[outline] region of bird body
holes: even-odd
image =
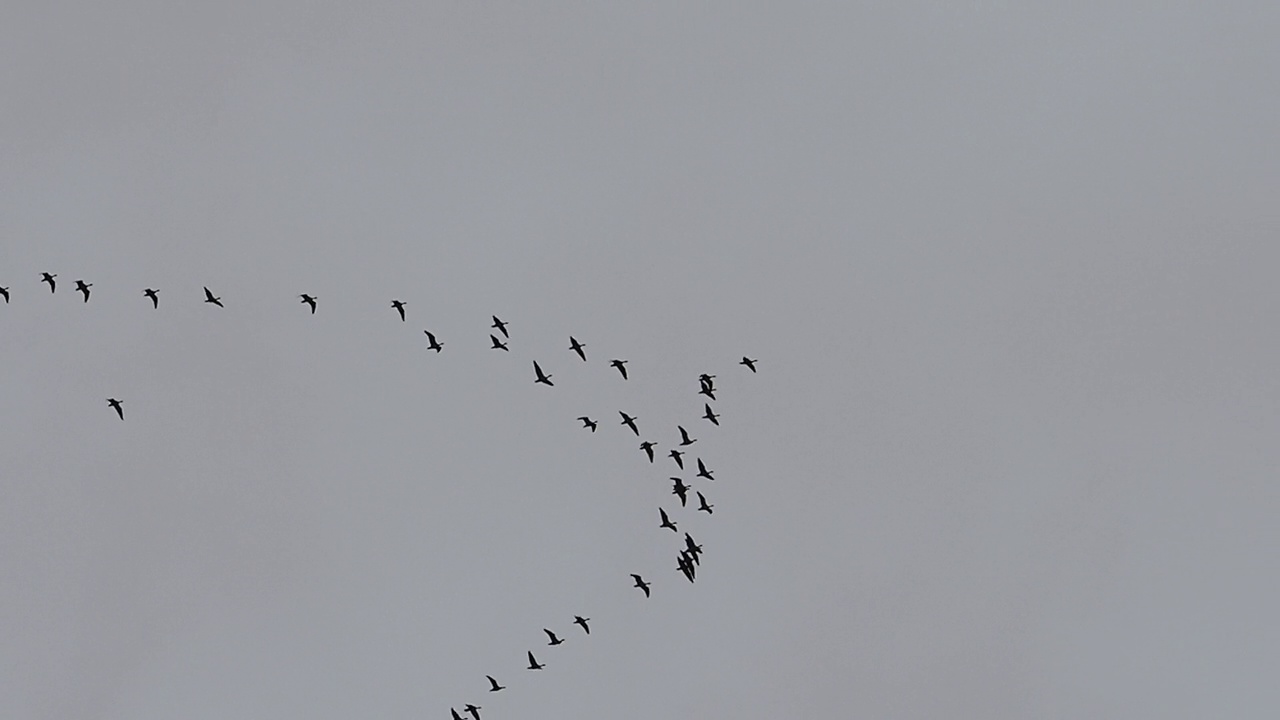
[[[489,692],[497,692],[506,689],[505,686],[501,686],[492,676],[486,675],[486,677],[489,681],[491,685]]]
[[[615,359],[610,361],[610,365],[618,370],[622,376],[624,380],[628,379],[628,374],[625,365],[628,361]]]
[[[647,441],[640,443],[640,449],[646,452],[649,460],[652,464],[654,461],[654,454],[653,449],[655,446],[654,442]]]
[[[543,664],[539,664],[536,660],[531,651],[529,651],[528,654],[529,665],[527,669],[532,670],[541,670],[546,666]]]
[[[708,504],[702,493],[695,491],[699,502],[699,506],[697,510],[705,512],[709,514],[713,514],[713,505]]]
[[[123,420],[124,416],[122,406],[122,401],[112,398],[108,398],[107,401],[110,407],[116,411],[120,419]]]
[[[406,303],[399,300],[393,300],[390,306],[397,310],[398,313],[402,322],[406,320],[405,313],[405,309]]]
[[[679,532],[675,523],[671,521],[664,509],[660,508],[660,513],[661,521],[660,528],[668,528],[675,532]]]
[[[509,338],[509,333],[506,328],[509,323],[502,321],[496,316],[492,316],[493,323],[490,327],[496,329],[503,334],[504,338]]]
[[[490,334],[491,342],[492,343],[491,348],[495,350],[500,349],[509,352],[509,348],[507,344],[498,339],[494,334]]]
[[[433,350],[438,353],[441,352],[443,346],[437,340],[434,334],[424,329],[424,332],[427,336],[429,342],[428,349]]]
[[[593,420],[586,416],[582,416],[576,419],[580,420],[583,424],[583,428],[589,428],[593,433],[596,432],[598,426],[598,422]]]
[[[3,297],[7,305],[10,300],[10,295],[8,287],[0,287],[0,296],[4,296]]]
[[[704,385],[699,389],[699,394],[705,395],[714,401],[716,398],[714,394],[714,390],[710,386]]]
[[[739,364],[744,365],[754,373],[757,372],[755,364],[758,360],[756,359],[751,359],[744,355]]]
[[[535,383],[540,383],[549,386],[555,386],[550,380],[552,376],[544,373],[536,361],[533,362],[535,373]]]
[[[684,427],[677,425],[678,429],[681,435],[681,439],[680,446],[687,446],[696,442],[696,439],[691,438]]]
[[[311,314],[315,314],[317,306],[315,297],[309,295],[304,293],[300,295],[301,302],[309,305],[311,310]]]
[[[618,411],[622,418],[621,424],[625,425],[632,429],[636,436],[639,436],[638,428],[635,423],[636,417],[629,416],[624,412]]]
[[[56,280],[57,274],[52,274],[47,272],[43,272],[41,282],[45,282],[49,284],[52,293],[56,292]]]
[[[714,413],[710,405],[706,403],[704,403],[705,412],[703,418],[708,419],[713,425],[719,426],[718,417],[720,417],[718,414]]]
[[[451,707],[450,709],[451,715],[451,720],[463,720],[463,718],[457,713],[455,709]]]
[[[584,361],[588,360],[587,359],[584,351],[585,345],[580,343],[572,336],[570,336],[570,349],[576,353]]]
[[[672,449],[669,453],[669,458],[670,456],[683,471],[684,466],[682,457],[685,453],[676,449]]]
[[[631,574],[631,576],[634,580],[634,587],[641,589],[643,591],[647,598],[651,596],[650,585],[644,581],[640,575],[636,574]]]
[[[464,711],[465,711],[472,715],[473,720],[480,720],[479,710],[482,709],[481,706],[477,706],[473,704],[468,704],[464,707]]]
[[[158,310],[158,290],[148,288],[143,291],[144,296],[148,297],[153,303],[153,308]]]
[[[672,493],[677,496],[681,501],[682,506],[687,506],[687,493],[690,488],[682,482],[682,478],[678,477],[670,477],[674,484]]]
[[[549,640],[548,645],[554,646],[564,643],[563,639],[557,637],[553,631],[544,628],[544,633],[548,634]]]
[[[698,471],[697,476],[702,477],[710,481],[714,481],[713,473],[709,471],[701,459],[697,458],[696,463],[697,461]]]
[[[579,625],[583,629],[586,634],[590,634],[590,630],[588,624],[587,624],[590,619],[575,615],[573,623]]]
[[[83,293],[85,303],[89,301],[90,292],[89,288],[94,284],[90,283],[86,283],[82,280],[76,280],[76,291]]]
[[[205,298],[205,302],[217,305],[219,307],[224,307],[221,301],[220,297],[215,297],[206,285],[204,288]]]

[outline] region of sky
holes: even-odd
[[[18,3],[0,29],[0,285],[10,290],[0,327],[0,717],[39,720],[442,718],[471,701],[486,718],[1272,718],[1280,707],[1277,445],[1280,182],[1279,8],[1262,3],[697,3],[124,3]],[[687,427],[716,481],[644,457],[617,411],[625,410],[664,455]],[[709,498],[713,516],[678,507],[668,478],[678,473]],[[674,567],[685,530],[705,547],[696,584]],[[720,428],[703,421],[697,376],[715,373]],[[510,322],[510,353],[489,350],[490,315]],[[533,385],[533,360],[553,375],[554,388]],[[653,582],[652,599],[630,586],[633,571]],[[681,534],[658,528],[658,507],[669,510]],[[568,351],[569,334],[587,344],[585,364]],[[94,283],[88,304],[72,289],[76,278]],[[589,638],[570,623],[574,614],[592,618]],[[606,362],[628,359],[626,382]],[[524,670],[531,649],[547,669]],[[202,303],[208,285],[226,308]],[[509,688],[488,694],[487,673]],[[445,345],[429,353],[424,328]],[[105,398],[123,399],[122,423]],[[543,627],[567,639],[549,648]]]

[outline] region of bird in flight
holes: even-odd
[[[758,360],[756,359],[751,359],[744,355],[739,364],[743,365],[750,369],[753,373],[757,372],[755,364]]]
[[[640,449],[645,451],[651,464],[654,460],[654,454],[653,449],[656,445],[650,441],[645,441],[640,444]]]
[[[699,390],[699,394],[705,395],[712,400],[716,400],[713,388],[709,385],[703,384]]]
[[[307,294],[300,294],[301,302],[309,305],[311,309],[311,314],[315,314],[317,305],[316,302],[316,298]]]
[[[532,670],[541,670],[546,666],[543,664],[539,664],[536,660],[531,651],[528,652],[529,665],[527,669]]]
[[[82,280],[76,280],[76,291],[83,293],[85,303],[89,301],[90,292],[89,288],[94,284],[90,283],[86,283]]]
[[[680,446],[687,446],[692,444],[696,442],[696,439],[691,439],[687,432],[682,426],[678,425],[678,429],[681,435],[681,441]]]
[[[549,640],[548,645],[554,646],[564,643],[563,639],[558,638],[553,631],[544,628],[544,633],[548,634]]]
[[[640,575],[636,574],[631,574],[631,576],[634,580],[634,587],[641,589],[647,597],[651,597],[650,585],[644,581]]]
[[[508,345],[500,340],[494,335],[490,333],[491,343],[492,341],[491,349],[497,350],[499,349],[510,352],[509,351]]]
[[[693,560],[697,563],[700,554],[703,550],[702,546],[696,544],[694,540],[689,533],[685,532],[684,537],[687,551],[689,552]]]
[[[405,321],[405,305],[407,304],[399,300],[394,300],[390,303],[392,307],[397,310],[402,321]]]
[[[624,412],[618,411],[622,418],[621,424],[627,425],[631,429],[632,429],[636,436],[639,436],[638,428],[635,423],[636,417],[629,416]]]
[[[699,506],[697,510],[705,512],[709,514],[713,514],[713,505],[708,504],[705,498],[701,492],[695,491],[699,502]]]
[[[122,401],[112,398],[108,398],[107,401],[109,406],[115,410],[121,420],[125,419],[122,407]]]
[[[669,528],[674,532],[678,532],[676,525],[669,518],[664,509],[660,508],[660,513],[661,521],[660,528]]]
[[[680,498],[682,506],[687,506],[687,493],[690,488],[682,482],[682,478],[678,477],[670,477],[674,484],[672,493]]]
[[[502,686],[491,676],[486,675],[486,677],[489,681],[491,685],[490,692],[497,692],[507,688],[504,687],[506,686]]]
[[[688,556],[686,551],[682,551],[678,558],[678,569],[690,582],[694,582],[695,578],[695,571],[693,565]]]
[[[555,386],[549,379],[553,376],[544,374],[542,370],[536,361],[533,362],[536,376],[535,383],[541,383],[550,386]]]
[[[719,426],[718,418],[721,415],[715,414],[708,403],[704,403],[705,412],[702,417],[706,419],[716,426]]]
[[[464,707],[464,711],[465,711],[472,715],[473,720],[480,720],[479,710],[482,709],[481,706],[477,706],[473,704],[468,704]]]
[[[681,469],[685,469],[684,468],[682,457],[685,453],[676,449],[672,449],[669,453],[669,457],[671,457]]]
[[[624,364],[630,361],[614,359],[609,364],[620,372],[624,380],[628,379],[628,374]]]
[[[714,385],[713,381],[716,376],[704,373],[699,376],[699,381],[701,386],[706,387],[710,389],[714,389],[713,385]]]
[[[5,287],[0,287],[0,293],[4,298],[7,305],[10,299],[9,288]]]
[[[508,323],[501,321],[496,315],[492,317],[493,322],[491,326],[492,328],[496,329],[504,335],[504,338],[509,338],[509,333],[506,328]]]
[[[585,618],[581,616],[574,616],[574,624],[580,625],[586,634],[590,634],[590,631],[588,625],[589,618]]]
[[[427,336],[429,342],[428,349],[433,350],[438,353],[441,351],[443,346],[437,340],[434,334],[424,329],[424,332]]]
[[[204,289],[205,297],[205,302],[214,304],[220,307],[224,307],[219,297],[215,297],[211,291],[205,285]]]
[[[158,290],[148,288],[143,291],[143,294],[153,302],[153,308],[158,309]]]
[[[583,424],[583,428],[589,428],[593,433],[597,430],[598,422],[593,420],[586,416],[582,416],[576,419],[580,420]]]
[[[56,291],[56,280],[57,274],[52,274],[47,272],[43,272],[41,281],[49,284],[52,293]]]
[[[463,718],[457,713],[455,709],[451,707],[450,709],[451,715],[451,720],[463,720]]]
[[[576,353],[584,362],[587,359],[584,351],[585,345],[580,343],[572,336],[570,336],[570,349]]]
[[[708,470],[703,462],[700,458],[697,458],[697,464],[699,471],[697,476],[706,478],[708,480],[715,481],[711,471]]]

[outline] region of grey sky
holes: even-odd
[[[71,3],[10,7],[0,41],[0,283],[13,293],[0,321],[0,718],[77,719],[442,717],[471,700],[501,718],[972,718],[1271,717],[1280,708],[1276,485],[1280,292],[1275,289],[1280,181],[1279,10],[1262,3],[1075,3],[1053,10],[1018,3],[582,4]],[[630,411],[665,452],[685,424],[718,480],[701,484],[716,515],[672,512],[707,548],[696,586],[676,573],[677,536],[658,528],[658,506],[673,510],[669,459],[650,467],[616,411]],[[700,421],[699,372],[719,374],[721,428]],[[512,353],[487,350],[492,313],[511,321]],[[555,389],[532,385],[532,359],[555,375]],[[651,601],[629,586],[632,571],[655,582]],[[87,306],[71,290],[78,277],[96,284]],[[566,349],[570,332],[587,344],[587,365]],[[522,670],[530,648],[549,666],[539,674]],[[575,613],[593,617],[590,639],[569,624]],[[744,353],[761,358],[758,376],[734,364]],[[223,310],[202,304],[203,284],[224,298]],[[573,420],[584,412],[602,421],[594,436]],[[60,274],[56,295],[38,282],[42,270]],[[105,405],[107,396],[124,399],[125,423]],[[628,383],[605,363],[630,358]],[[297,299],[304,291],[320,299],[315,317]],[[547,649],[543,626],[569,640]],[[490,697],[486,672],[510,687]],[[428,354],[424,327],[446,346]],[[140,292],[160,288],[159,311]],[[408,302],[405,324],[388,304]]]

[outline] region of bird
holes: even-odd
[[[672,493],[680,498],[682,507],[687,505],[687,493],[690,488],[682,482],[682,478],[678,477],[670,477],[674,484]]]
[[[689,533],[685,532],[684,535],[684,539],[686,544],[686,548],[696,562],[699,555],[703,550],[702,546],[696,544],[694,540]]]
[[[652,442],[648,441],[645,441],[640,444],[640,449],[644,450],[646,453],[651,464],[654,460],[654,454],[653,449],[656,445]]]
[[[397,310],[402,321],[405,321],[405,310],[404,310],[406,303],[399,300],[394,300],[390,303],[392,307]]]
[[[505,327],[509,324],[503,321],[502,321],[496,316],[492,316],[493,322],[494,323],[490,326],[500,331],[504,336],[504,338],[509,338],[509,333]]]
[[[580,420],[583,424],[583,428],[589,428],[593,433],[597,430],[598,422],[593,420],[586,416],[582,416],[576,419]]]
[[[311,314],[315,314],[317,305],[316,304],[316,298],[307,294],[300,294],[301,302],[309,305],[311,309]]]
[[[705,413],[702,417],[708,420],[714,425],[719,426],[718,418],[721,415],[714,413],[710,405],[704,402]]]
[[[699,394],[705,395],[714,401],[716,398],[712,387],[704,384],[700,387]]]
[[[609,364],[620,372],[624,380],[628,379],[628,374],[625,365],[628,361],[624,360],[613,359]]]
[[[451,707],[450,709],[451,715],[451,720],[463,720],[463,718],[457,713],[455,709]]]
[[[205,302],[214,304],[220,307],[224,307],[219,297],[215,297],[209,289],[205,285],[204,289],[205,297]]]
[[[486,675],[486,677],[489,681],[491,685],[490,692],[497,692],[506,689],[505,686],[501,686],[492,676]]]
[[[437,340],[434,334],[424,329],[424,332],[427,336],[429,342],[428,349],[433,350],[438,353],[441,352],[443,346]]]
[[[7,305],[10,299],[9,288],[5,287],[0,287],[0,293],[4,298]]]
[[[573,336],[570,336],[570,349],[576,353],[583,361],[587,360],[584,350],[585,346],[577,341]]]
[[[618,411],[622,418],[622,424],[626,425],[632,429],[636,436],[639,436],[638,428],[635,423],[636,417],[629,416],[624,412]]]
[[[683,550],[678,557],[678,569],[690,582],[694,582],[695,578],[695,571],[692,563],[689,559],[686,553]]]
[[[681,469],[684,469],[684,465],[682,457],[685,453],[676,449],[672,449],[669,453],[669,457],[671,457]]]
[[[510,352],[509,351],[508,345],[500,340],[494,335],[490,333],[491,343],[492,341],[491,349],[497,350],[499,349]]]
[[[687,432],[682,426],[678,425],[678,429],[681,435],[681,441],[680,446],[687,446],[696,442],[696,439],[691,438]]]
[[[660,508],[660,516],[662,521],[659,528],[669,528],[674,532],[678,532],[677,526],[669,518],[664,509]]]
[[[708,470],[703,462],[700,458],[697,458],[697,464],[699,471],[697,475],[699,477],[703,477],[714,482],[714,478],[711,471]]]
[[[631,574],[631,576],[634,580],[634,587],[641,589],[647,597],[651,597],[650,585],[644,581],[640,575],[636,574]]]
[[[574,624],[580,625],[586,634],[590,634],[590,631],[588,625],[589,618],[585,618],[581,616],[574,616]]]
[[[117,413],[120,419],[124,420],[124,415],[122,407],[122,401],[112,398],[108,398],[107,401],[109,406],[113,408]]]
[[[713,514],[713,505],[708,504],[705,498],[701,492],[695,491],[699,501],[699,506],[696,510],[705,512],[709,514]]]
[[[548,645],[555,646],[563,643],[564,641],[556,636],[554,632],[548,629],[544,629],[544,633],[548,634],[549,640]]]
[[[90,283],[86,283],[82,280],[76,280],[76,291],[83,293],[85,303],[89,301],[90,292],[89,288],[94,284]]]
[[[56,291],[56,280],[57,274],[52,274],[47,272],[43,272],[41,281],[49,284],[52,293]]]
[[[555,386],[549,379],[553,376],[544,374],[537,362],[533,362],[536,376],[535,383],[541,383],[550,386]]]
[[[546,666],[543,664],[539,664],[536,660],[534,656],[531,651],[528,652],[529,666],[527,669],[532,670],[541,670]]]
[[[153,303],[153,308],[158,309],[158,290],[148,288],[143,291],[144,296],[148,297]]]
[[[473,720],[480,720],[479,710],[482,709],[481,706],[477,706],[473,704],[468,704],[464,707],[464,711],[465,711],[472,715]]]
[[[750,369],[753,373],[757,372],[755,364],[759,359],[751,359],[744,355],[739,364],[743,365]]]
[[[704,373],[699,375],[699,379],[700,385],[709,388],[713,389],[713,381],[716,376]]]

